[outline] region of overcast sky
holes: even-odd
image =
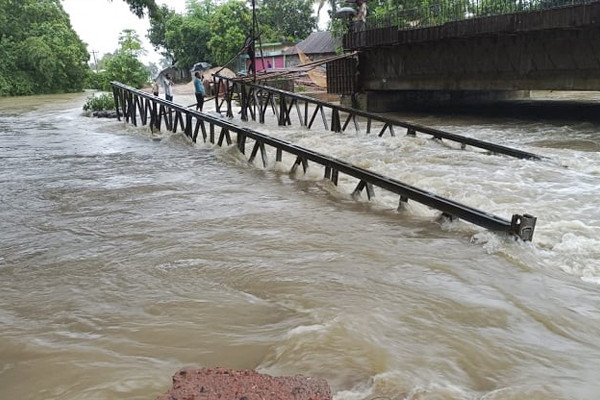
[[[95,50],[98,61],[105,53],[113,53],[118,47],[118,38],[121,31],[125,29],[131,29],[137,32],[148,54],[140,60],[145,63],[152,62],[157,64],[162,57],[154,51],[146,36],[150,26],[147,18],[139,19],[129,10],[129,5],[122,0],[61,0],[65,11],[69,14],[72,26],[79,36],[88,46],[88,51],[93,62],[93,53]],[[184,12],[186,0],[158,0],[157,4],[164,4],[180,13]],[[327,6],[321,12],[320,28],[324,29],[328,21]]]
[[[137,32],[148,55],[142,58],[142,62],[146,63],[150,61],[157,63],[162,57],[154,51],[146,36],[147,32],[150,26],[147,18],[139,19],[129,10],[129,6],[122,0],[62,0],[63,7],[70,17],[72,27],[83,41],[88,44],[88,51],[93,60],[92,51],[96,51],[96,57],[101,58],[103,54],[114,52],[118,46],[118,38],[121,31],[125,29],[132,29]],[[163,3],[178,12],[184,12],[186,0],[176,0],[162,1],[158,0],[159,5]]]

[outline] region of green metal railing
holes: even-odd
[[[395,27],[400,30],[416,29],[437,26],[450,22],[490,16],[509,14],[520,12],[536,11],[597,2],[599,0],[446,0],[433,3],[425,2],[418,7],[409,8],[397,1],[393,4],[389,4],[376,8],[372,14],[368,16],[366,26],[367,30],[380,28]]]

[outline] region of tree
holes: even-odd
[[[211,38],[210,23],[210,14],[193,13],[183,16],[177,16],[170,19],[167,23],[167,31],[165,37],[166,45],[173,50],[175,65],[180,68],[190,68],[195,62],[204,61],[212,62],[212,55],[208,48],[208,43]]]
[[[136,31],[130,29],[126,29],[121,32],[118,39],[119,47],[118,52],[126,53],[136,58],[146,54],[146,51],[142,47],[142,43]]]
[[[212,0],[189,0],[186,7],[186,13],[182,16],[164,6],[159,10],[160,18],[150,20],[151,27],[149,31],[148,38],[154,46],[155,50],[160,51],[163,57],[171,59],[172,64],[180,68],[187,68],[192,66],[195,62],[202,61],[212,62],[212,55],[208,48],[207,44],[211,36],[210,26],[212,14],[216,8]]]
[[[99,70],[106,70],[107,66],[109,62],[115,55],[112,53],[105,53],[102,57],[98,62],[98,66]]]
[[[313,4],[317,4],[318,5],[317,7],[316,18],[318,22],[320,18],[320,14],[327,0],[313,0]]]
[[[87,63],[89,56],[85,45],[79,38],[71,26],[68,14],[64,10],[59,0],[1,0],[0,5],[0,95],[21,95],[45,93],[72,92],[82,90],[89,68]]]
[[[159,52],[166,59],[170,60],[169,65],[173,64],[175,60],[174,53],[176,49],[173,49],[167,44],[166,39],[167,25],[171,19],[175,18],[177,14],[166,6],[162,6],[150,19],[150,28],[147,35],[150,42],[154,47],[155,50]]]
[[[161,50],[163,56],[171,58],[174,65],[180,68],[190,68],[195,62],[204,61],[214,64],[225,65],[234,60],[236,55],[241,51],[246,39],[253,34],[252,14],[247,1],[241,0],[228,0],[221,4],[214,0],[188,0],[185,14],[180,15],[166,7],[159,8],[156,19],[151,19],[151,27],[148,37],[157,50]],[[257,0],[257,18],[259,25],[255,34],[260,34],[260,39],[263,43],[283,40],[296,41],[306,38],[317,26],[316,19],[312,14],[312,0]]]
[[[159,61],[159,66],[162,70],[163,69],[170,67],[172,64],[172,60],[170,59],[165,58],[161,58]]]
[[[485,16],[502,14],[523,11],[528,4],[534,4],[536,1],[526,2],[517,0],[497,2],[499,1],[482,0],[484,1],[469,3],[469,12],[477,16]]]
[[[311,32],[317,28],[317,21],[316,17],[312,16],[312,4],[313,0],[288,0],[284,1],[278,0],[262,0],[262,6],[259,10],[259,21],[262,31],[269,31],[269,36],[262,37],[262,41],[278,41],[282,38],[291,41],[301,40],[307,37]]]
[[[157,76],[160,71],[158,66],[153,62],[149,62],[146,67],[147,67],[150,76],[153,77]]]
[[[137,57],[144,54],[140,39],[136,32],[132,30],[126,29],[121,32],[119,39],[119,47],[115,53],[105,64],[106,72],[110,81],[117,81],[138,88],[142,87],[149,81],[149,71]]]
[[[210,26],[211,32],[211,38],[208,43],[208,49],[211,51],[214,62],[220,65],[225,65],[232,60],[241,49],[246,38],[252,34],[252,19],[251,12],[244,1],[236,0],[230,0],[217,8],[213,14]]]
[[[128,3],[132,12],[133,13],[140,18],[147,14],[151,18],[156,18],[159,8],[154,0],[123,0]]]
[[[369,2],[369,15],[386,25],[395,24],[402,27],[419,27],[436,25],[440,25],[446,22],[455,20],[464,19],[469,11],[474,12],[468,9],[468,0],[446,0],[442,2],[438,0],[407,0],[403,1],[393,0],[388,0],[377,2]],[[492,4],[501,4],[494,0],[485,0],[477,2],[479,9],[487,3]]]

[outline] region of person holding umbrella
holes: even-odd
[[[174,84],[174,83],[170,74],[168,72],[163,79],[163,84],[165,91],[165,99],[169,101],[173,101],[173,95],[172,88]]]
[[[203,107],[205,92],[204,84],[203,81],[203,77],[198,70],[194,73],[195,78],[194,79],[195,95],[197,103],[196,104],[196,110],[202,111]]]

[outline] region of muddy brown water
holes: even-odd
[[[581,118],[546,119],[507,114],[501,116],[415,113],[396,115],[418,123],[514,147],[549,157],[541,162],[513,159],[433,141],[426,137],[378,137],[349,132],[342,135],[325,131],[245,123],[250,127],[382,173],[399,180],[501,216],[527,212],[539,217],[533,243],[522,243],[461,221],[441,221],[437,212],[411,202],[404,212],[397,212],[398,197],[378,190],[373,202],[349,197],[354,183],[342,177],[338,188],[326,183],[319,168],[310,168],[305,176],[289,176],[292,157],[266,167],[251,165],[235,149],[192,143],[180,133],[154,135],[145,128],[80,115],[86,94],[0,99],[0,399],[152,399],[168,389],[172,374],[183,366],[253,369],[273,375],[306,375],[327,378],[336,400],[379,399],[595,399],[600,391],[600,209],[596,206],[600,188],[599,123]],[[175,102],[191,105],[194,95],[176,92]]]

